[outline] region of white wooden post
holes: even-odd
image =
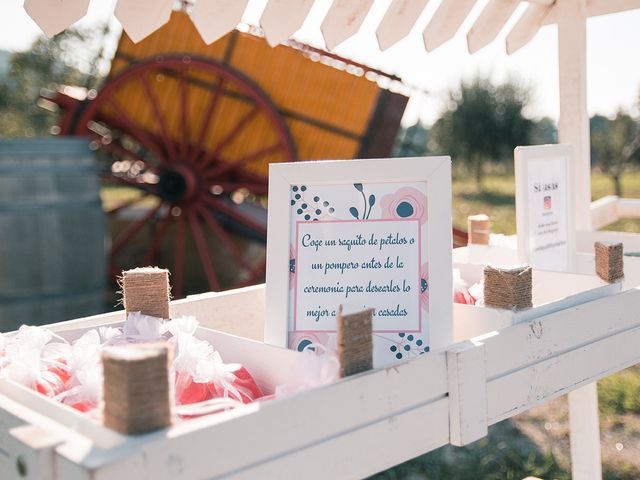
[[[558,0],[557,5],[559,59],[559,89],[560,97],[559,142],[573,145],[575,161],[575,179],[574,192],[576,196],[575,210],[576,218],[576,229],[581,230],[591,230],[591,224],[589,208],[591,200],[591,184],[589,119],[587,111],[586,62],[586,11],[585,0]]]
[[[577,230],[591,230],[590,210],[591,192],[591,179],[589,118],[587,110],[586,67],[586,20],[587,16],[585,0],[558,0],[557,7],[559,62],[560,116],[559,123],[559,142],[573,144],[575,159],[574,191],[576,196],[575,213]],[[573,480],[596,480],[602,478],[597,391],[597,385],[593,383],[572,392],[568,396],[570,416],[570,429],[572,476]]]

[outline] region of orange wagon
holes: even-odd
[[[408,98],[379,85],[398,83],[398,79],[295,41],[271,49],[258,33],[234,31],[208,47],[203,43],[185,12],[174,12],[169,23],[136,45],[123,33],[106,82],[99,92],[89,92],[87,99],[79,102],[59,93],[53,100],[63,108],[59,133],[66,135],[89,135],[102,161],[102,179],[106,184],[130,187],[137,193],[106,212],[119,220],[119,228],[112,228],[110,262],[112,273],[138,265],[157,264],[172,268],[175,297],[184,295],[185,260],[195,253],[208,287],[213,291],[263,280],[265,255],[250,253],[244,239],[266,240],[266,216],[260,200],[267,192],[268,163],[317,159],[345,159],[389,156]]]

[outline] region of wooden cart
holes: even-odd
[[[59,128],[62,135],[89,135],[102,160],[102,176],[104,183],[132,188],[108,212],[113,236],[110,249],[111,273],[142,264],[159,264],[173,269],[174,294],[180,298],[185,290],[185,258],[190,266],[201,265],[202,284],[215,291],[233,286],[257,283],[264,278],[264,251],[250,248],[247,238],[265,242],[266,216],[259,199],[267,192],[267,165],[272,162],[321,159],[389,157],[408,97],[380,87],[399,83],[397,78],[294,41],[272,49],[258,33],[234,31],[208,47],[204,44],[186,13],[177,10],[165,26],[136,45],[123,33],[106,82],[98,92],[90,91],[82,102],[60,92],[53,100],[64,109]]]

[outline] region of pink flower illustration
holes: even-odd
[[[423,226],[427,219],[427,202],[426,197],[423,193],[416,189],[411,187],[402,187],[393,194],[389,194],[382,197],[380,202],[382,213],[380,218],[387,219],[418,219]]]
[[[420,276],[420,305],[422,310],[429,311],[429,290],[430,286],[429,284],[428,263],[424,263],[421,267]]]
[[[330,349],[334,348],[330,344],[330,334],[323,332],[290,332],[289,337],[289,349],[295,350],[300,352],[307,348],[313,349],[318,353],[323,353],[322,348],[316,348],[313,346],[319,344]]]

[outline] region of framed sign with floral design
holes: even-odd
[[[270,165],[267,258],[267,317],[265,323],[265,342],[300,350],[315,343],[331,347],[335,342],[336,312],[340,304],[351,310],[374,308],[374,367],[383,367],[449,344],[452,336],[451,301],[451,166],[449,157],[408,158],[304,162]]]

